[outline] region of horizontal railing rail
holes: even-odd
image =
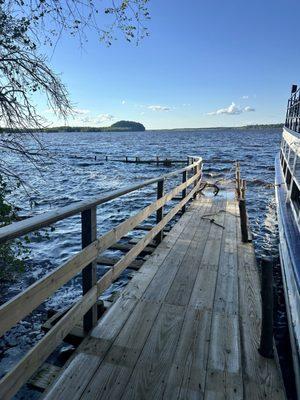
[[[10,399],[50,355],[82,317],[84,330],[88,331],[97,323],[96,302],[101,293],[109,287],[152,240],[161,241],[164,227],[180,210],[185,211],[186,204],[195,197],[200,186],[202,174],[202,159],[198,157],[189,157],[189,165],[173,172],[112,192],[100,197],[84,201],[12,224],[0,229],[0,235],[1,241],[9,240],[47,226],[81,212],[82,230],[82,250],[41,279],[0,307],[0,337],[35,309],[58,289],[82,271],[83,295],[80,299],[20,361],[15,367],[4,376],[0,382],[0,399]],[[140,211],[101,236],[97,238],[96,219],[96,207],[107,202],[157,182],[157,199]],[[143,221],[156,211],[156,225],[142,238],[111,268],[98,281],[96,273],[96,262],[98,255],[114,244]],[[182,174],[182,182],[167,193],[163,193],[165,180]],[[181,193],[181,201],[164,215],[163,207],[176,196]]]
[[[13,239],[34,231],[48,226],[54,223],[72,216],[84,211],[105,203],[158,182],[163,179],[165,180],[176,176],[185,171],[194,170],[194,164],[189,164],[188,166],[161,176],[156,178],[149,179],[145,181],[120,189],[112,191],[101,196],[95,197],[72,204],[68,206],[62,207],[56,210],[47,212],[24,220],[13,223],[2,228],[0,228],[0,244],[8,240]]]

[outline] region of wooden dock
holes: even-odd
[[[285,395],[280,374],[274,361],[260,356],[257,350],[259,346],[261,313],[259,277],[252,243],[241,243],[238,203],[234,200],[204,199],[196,200],[134,277],[118,299],[83,342],[56,382],[45,395],[45,399],[163,399],[284,399]]]
[[[236,175],[236,188],[223,189],[217,197],[203,197],[202,164],[201,157],[189,157],[188,165],[178,170],[90,199],[14,223],[0,229],[0,244],[77,214],[81,214],[82,249],[62,264],[0,307],[0,336],[9,330],[71,279],[81,272],[83,295],[47,329],[45,335],[0,381],[0,400],[9,400],[28,382],[35,382],[33,375],[40,367],[51,372],[46,377],[39,376],[39,381],[45,388],[52,378],[58,374],[54,383],[48,387],[44,395],[46,400],[101,399],[204,399],[208,400],[223,399],[279,400],[286,398],[280,372],[274,360],[262,357],[259,353],[261,326],[261,286],[253,246],[249,241],[245,199],[246,183],[241,181],[238,167]],[[156,200],[109,231],[97,237],[97,207],[131,193],[155,185]],[[80,324],[83,341],[61,371],[49,367],[49,356]],[[116,281],[125,268],[137,268],[133,278],[110,308],[99,320],[99,296]],[[124,244],[127,234],[138,228],[144,230],[145,235]],[[124,252],[121,258],[111,260],[101,254],[109,249],[114,249]],[[97,276],[97,263],[112,265],[103,276]],[[167,229],[168,224],[178,213],[181,217],[171,230]],[[145,222],[152,213],[156,215],[155,225],[147,226]],[[167,194],[165,182],[170,178],[175,186]],[[179,200],[167,211],[163,207],[174,199]],[[265,341],[272,352],[273,342],[271,328],[271,338]],[[140,255],[146,253],[148,259],[141,265]]]

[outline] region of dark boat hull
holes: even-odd
[[[279,245],[283,283],[286,303],[288,321],[290,334],[293,359],[297,391],[300,399],[300,349],[299,345],[300,339],[300,322],[299,320],[300,314],[300,240],[299,229],[295,221],[290,203],[288,199],[288,193],[280,161],[279,154],[275,161],[275,190],[276,196],[279,237],[280,241]]]

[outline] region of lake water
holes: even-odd
[[[281,130],[255,129],[251,130],[225,129],[224,130],[180,131],[151,131],[131,133],[58,133],[41,134],[40,137],[52,157],[44,160],[41,174],[31,165],[18,159],[12,160],[15,169],[31,186],[30,196],[19,189],[14,191],[11,196],[14,204],[20,207],[22,215],[33,215],[97,195],[167,172],[171,169],[154,165],[105,162],[105,156],[137,156],[143,159],[155,158],[157,155],[173,159],[184,158],[188,155],[199,155],[203,157],[205,176],[213,181],[234,176],[233,161],[240,160],[242,176],[247,180],[247,206],[256,249],[258,257],[271,253],[276,257],[278,254],[274,191],[274,158],[280,147]],[[80,217],[76,216],[55,224],[55,232],[49,232],[49,239],[41,241],[34,237],[31,245],[32,253],[24,272],[19,274],[15,283],[3,284],[1,288],[2,303],[44,275],[80,249]],[[40,327],[48,308],[62,308],[72,303],[81,293],[81,284],[79,276],[61,289],[49,300],[22,323],[12,330],[0,343],[2,354],[0,360],[0,374],[5,373],[41,336]],[[154,199],[156,189],[152,187],[145,191],[132,194],[110,203],[98,207],[98,233],[103,233],[140,209]],[[125,284],[130,277],[126,272],[103,297],[107,298]]]

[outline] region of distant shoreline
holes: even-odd
[[[264,129],[282,129],[284,125],[283,123],[277,124],[266,124],[248,125],[236,127],[215,127],[193,128],[173,128],[151,129],[145,129],[143,125],[139,123],[135,123],[129,122],[136,125],[129,126],[115,126],[113,125],[109,127],[95,127],[65,126],[53,127],[37,129],[14,129],[0,128],[0,133],[11,132],[38,133],[52,133],[79,132],[88,133],[90,132],[119,133],[157,131],[164,131],[168,132],[177,131],[191,132],[213,130],[211,131],[222,130],[246,130],[257,129],[255,130]],[[139,130],[138,127],[143,127],[144,129]]]
[[[279,124],[265,124],[249,125],[234,127],[214,127],[194,128],[173,128],[153,129],[148,129],[151,131],[184,131],[189,132],[187,131],[192,131],[215,130],[238,130],[259,129],[267,129],[265,128],[272,129],[282,129],[284,125],[285,124],[281,123]]]

